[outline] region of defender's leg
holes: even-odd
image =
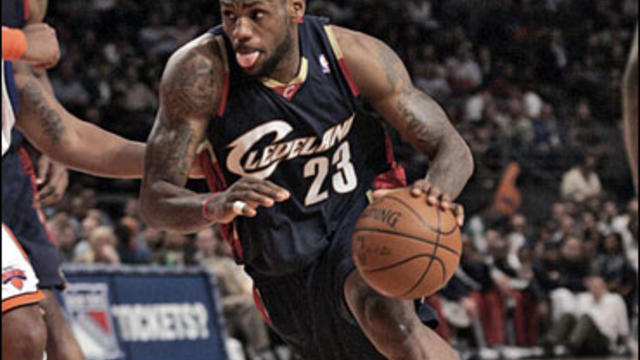
[[[12,309],[2,314],[2,359],[11,360],[42,360],[47,340],[47,332],[42,315],[41,310],[37,304],[31,304]]]
[[[384,297],[376,292],[367,285],[358,272],[354,270],[348,277],[344,285],[344,293],[347,304],[364,332],[377,349],[380,352],[391,360],[458,360],[459,358],[451,347],[433,331],[422,324],[415,312],[414,304],[410,301],[406,301]]]
[[[45,294],[45,298],[40,304],[45,311],[44,318],[48,335],[47,340],[47,352],[49,360],[83,360],[84,358],[80,347],[74,336],[72,331],[63,314],[60,305],[57,300],[53,291],[46,289],[42,289],[43,293]]]

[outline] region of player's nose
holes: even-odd
[[[234,39],[240,43],[244,43],[250,40],[253,36],[251,25],[249,20],[243,17],[244,18],[239,18],[234,27],[233,34]]]

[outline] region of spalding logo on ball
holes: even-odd
[[[415,299],[430,296],[443,287],[451,278],[458,268],[462,251],[461,234],[452,213],[427,204],[426,196],[412,197],[409,189],[405,188],[394,192],[368,206],[357,221],[352,239],[353,257],[361,275],[370,286],[383,295],[396,298]]]

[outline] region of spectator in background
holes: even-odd
[[[101,226],[93,230],[88,239],[89,245],[89,249],[86,253],[82,254],[82,258],[75,260],[78,262],[115,265],[120,264],[120,259],[116,250],[116,245],[117,239],[112,228],[108,226]]]
[[[143,264],[148,262],[148,253],[138,247],[139,245],[136,241],[138,224],[136,219],[128,217],[124,217],[120,221],[114,228],[114,233],[117,239],[117,251],[122,263],[125,264]]]
[[[133,65],[129,65],[127,68],[126,77],[123,81],[114,85],[114,89],[124,94],[122,106],[124,109],[130,112],[142,112],[155,109],[157,105],[157,100],[153,91],[144,83],[140,80],[137,67]]]
[[[448,70],[448,74],[452,88],[457,92],[462,93],[466,93],[472,91],[482,84],[483,79],[481,70],[479,64],[473,59],[473,46],[469,41],[464,41],[457,47],[456,56],[447,60],[446,66]]]
[[[561,187],[561,194],[563,198],[573,200],[577,202],[583,202],[592,198],[601,196],[602,191],[602,187],[598,176],[595,171],[597,160],[594,154],[588,153],[584,155],[584,156],[580,164],[573,168],[563,175]]]
[[[68,216],[64,213],[58,213],[47,222],[47,228],[53,241],[62,255],[64,261],[71,261],[73,258],[74,248],[76,245],[76,236],[73,227],[69,221]]]
[[[586,281],[588,291],[579,295],[574,308],[565,313],[555,322],[553,327],[545,337],[544,344],[548,353],[563,354],[563,349],[555,349],[559,346],[566,346],[569,353],[577,355],[604,355],[616,353],[615,347],[620,340],[632,352],[636,352],[637,345],[630,341],[630,333],[626,307],[620,294],[610,293],[603,278],[596,276],[591,276]]]
[[[551,290],[550,295],[552,320],[557,321],[563,315],[567,313],[574,313],[577,302],[577,295],[585,290],[584,281],[588,273],[589,263],[584,254],[584,248],[581,239],[574,235],[569,235],[564,240],[560,249],[560,258],[556,267],[556,271],[550,272],[548,278]]]
[[[592,265],[592,273],[596,274],[604,279],[609,291],[622,295],[631,311],[631,306],[636,287],[636,275],[625,254],[622,242],[622,237],[617,233],[611,233],[605,236],[602,248]]]
[[[178,42],[175,29],[169,26],[165,26],[162,21],[162,15],[158,12],[153,12],[149,17],[149,26],[142,28],[139,32],[139,40],[143,47],[143,48],[152,50],[155,54],[164,55],[169,54],[176,49]]]
[[[62,103],[72,111],[77,111],[89,104],[90,97],[88,92],[80,80],[74,68],[75,64],[71,60],[67,60],[60,65],[59,76],[52,76],[51,83],[55,91],[56,96],[60,101]]]
[[[216,232],[213,227],[200,231],[196,236],[196,242],[197,252],[195,256],[197,262],[214,272],[217,278],[222,298],[223,308],[229,333],[233,337],[245,342],[248,354],[251,358],[267,350],[270,344],[268,333],[263,320],[254,304],[253,293],[253,283],[240,266],[236,265],[232,258],[232,252],[230,247]]]

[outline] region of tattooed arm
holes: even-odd
[[[215,194],[198,194],[186,189],[187,175],[197,147],[204,138],[209,122],[214,116],[221,97],[223,73],[223,65],[215,39],[207,34],[193,41],[176,52],[167,64],[160,88],[160,106],[154,127],[148,140],[145,161],[145,170],[141,190],[141,213],[147,223],[156,228],[186,233],[194,233],[215,223],[229,223],[238,215],[254,217],[258,206],[273,206],[276,201],[283,201],[289,196],[286,191],[266,181],[248,178],[242,178],[223,192]],[[234,203],[240,201],[244,204],[241,210],[234,210]]]
[[[344,53],[345,59],[364,100],[368,101],[390,124],[396,128],[403,138],[407,140],[418,150],[428,156],[430,163],[427,180],[453,199],[458,196],[473,172],[473,161],[469,148],[450,122],[442,108],[424,93],[415,88],[403,63],[389,47],[380,41],[366,35],[341,28],[333,27],[334,31]]]
[[[66,111],[56,99],[34,75],[26,64],[15,62],[15,78],[20,97],[20,112],[16,120],[16,125],[36,148],[47,155],[73,169],[99,176],[119,178],[139,178],[142,173],[142,161],[144,154],[144,144],[127,140],[103,130],[87,122],[78,119]]]

